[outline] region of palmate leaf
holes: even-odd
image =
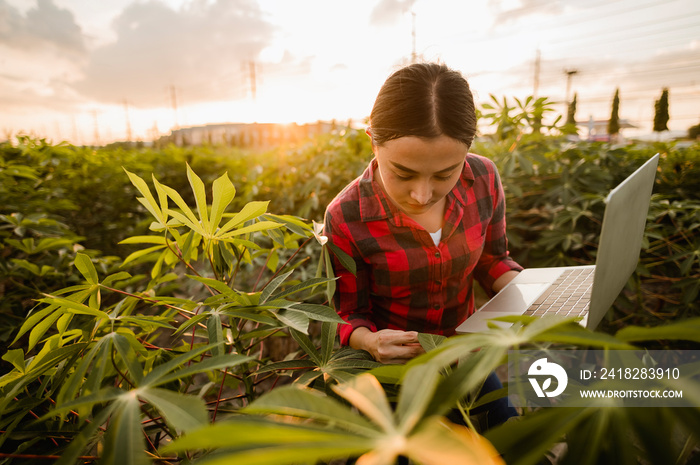
[[[279,465],[305,463],[314,463],[319,460],[326,460],[336,457],[359,455],[373,447],[374,439],[353,434],[342,430],[322,428],[314,425],[300,425],[280,423],[249,417],[239,417],[232,421],[222,422],[186,434],[160,450],[164,454],[194,450],[217,448],[225,449],[220,453],[214,454],[198,463],[213,465],[240,463],[248,465]]]
[[[453,424],[438,417],[432,417],[422,423],[419,431],[409,437],[402,453],[417,462],[426,465],[462,464],[467,465],[505,465],[505,463],[491,443],[481,436],[463,426]],[[385,462],[376,462],[378,465]]]
[[[108,465],[120,465],[124,464],[147,465],[151,463],[145,452],[145,440],[141,425],[141,416],[140,403],[134,391],[121,395],[114,410],[115,414],[111,418],[106,437],[105,446],[102,463]]]
[[[326,396],[313,389],[291,385],[276,388],[242,409],[242,413],[255,414],[270,414],[285,415],[314,420],[324,423],[329,423],[355,433],[371,437],[380,432],[377,426],[355,413],[351,409],[334,399]]]
[[[246,416],[232,418],[230,422],[217,424],[192,432],[162,449],[163,453],[214,448],[220,450],[210,455],[203,463],[214,464],[234,463],[287,464],[354,456],[360,456],[358,464],[382,465],[394,462],[398,455],[405,455],[430,465],[453,463],[472,465],[481,464],[503,464],[494,448],[482,438],[462,427],[451,425],[439,418],[417,414],[427,402],[418,388],[407,394],[402,406],[406,408],[406,419],[420,418],[415,427],[407,434],[397,425],[383,389],[374,376],[366,374],[334,387],[335,391],[353,405],[348,406],[315,390],[293,386],[277,388],[256,400],[242,411]],[[252,416],[269,414],[289,416],[306,420],[302,423],[286,422],[275,423]],[[416,381],[434,367],[424,366],[409,377]],[[366,416],[357,415],[355,407]],[[430,399],[431,393],[425,393],[426,399]]]

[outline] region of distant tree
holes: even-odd
[[[655,101],[655,112],[653,126],[653,130],[656,132],[668,131],[668,127],[667,124],[670,118],[669,113],[668,88],[664,88],[662,91],[662,95],[659,99]]]
[[[568,104],[567,111],[567,118],[562,131],[566,134],[578,134],[575,118],[576,109],[577,103],[577,94],[575,93],[572,101]]]
[[[700,124],[692,126],[688,130],[688,137],[691,139],[696,139],[700,138]]]
[[[612,104],[612,108],[611,115],[610,119],[608,123],[608,134],[612,136],[618,134],[620,129],[619,114],[619,87],[615,92]]]

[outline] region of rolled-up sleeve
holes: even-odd
[[[475,271],[475,277],[484,289],[491,297],[494,293],[492,289],[495,281],[502,275],[510,270],[522,271],[523,267],[513,260],[509,255],[506,232],[505,197],[499,174],[495,166],[491,164],[491,177],[490,194],[493,201],[493,214],[491,220],[486,229],[484,248]]]

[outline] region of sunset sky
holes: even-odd
[[[541,57],[537,93],[559,103],[566,101],[567,70],[573,70],[570,90],[578,94],[577,120],[608,119],[614,90],[620,88],[620,116],[641,127],[637,132],[651,132],[654,103],[666,86],[670,93],[670,130],[684,130],[700,121],[700,3],[696,0],[451,0],[149,0],[0,0],[0,139],[21,132],[79,144],[104,143],[128,138],[148,141],[177,127],[227,122],[309,122],[334,119],[361,122],[368,115],[379,87],[391,72],[411,60],[415,33],[415,50],[422,60],[441,61],[462,72],[471,84],[479,104],[487,101],[490,95],[524,98],[535,91],[535,64],[538,49]],[[563,114],[563,104],[556,107]]]

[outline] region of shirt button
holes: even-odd
[[[441,305],[439,304],[434,304],[433,307],[435,310],[439,310],[441,307]]]
[[[436,252],[435,253],[435,257],[440,258],[440,254],[441,255],[439,251],[438,251]]]

